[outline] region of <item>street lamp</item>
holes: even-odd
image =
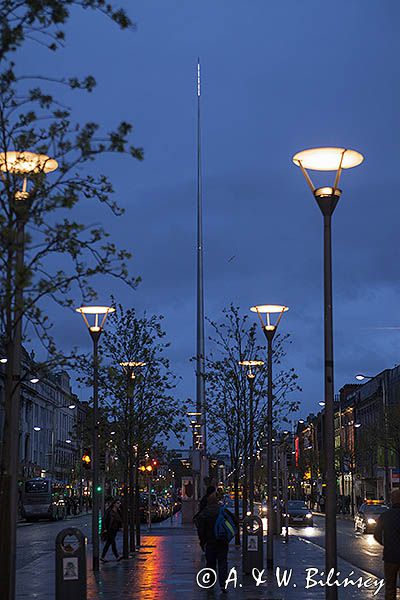
[[[272,343],[279,324],[284,312],[288,310],[288,306],[278,305],[258,305],[250,308],[250,311],[256,312],[259,318],[262,329],[267,340],[268,349],[267,356],[268,396],[267,421],[267,440],[268,444],[267,455],[267,474],[268,502],[267,506],[268,514],[267,560],[267,568],[273,570],[273,528],[272,523],[274,511],[273,510],[273,412],[273,391],[272,368],[272,356],[273,350]],[[265,315],[265,322],[262,316]],[[272,322],[275,318],[275,323]]]
[[[334,390],[332,300],[332,267],[331,224],[332,216],[342,192],[338,187],[342,170],[355,167],[362,163],[364,158],[359,152],[345,148],[325,147],[305,150],[298,153],[293,157],[293,161],[301,170],[312,192],[323,215],[324,227],[324,328],[325,362],[325,415],[326,431],[325,435],[326,445],[326,481],[327,485],[326,500],[326,535],[325,539],[326,555],[326,572],[337,571],[336,510],[336,490],[334,420]],[[331,171],[336,172],[333,187],[328,186],[316,188],[308,174],[307,169],[318,171]],[[327,586],[326,591],[326,598],[330,600],[337,600],[337,588]]]
[[[7,151],[0,154],[0,169],[2,177],[8,189],[12,189],[13,178],[22,178],[22,189],[14,192],[9,200],[9,208],[12,221],[12,230],[8,232],[10,239],[8,262],[12,271],[12,279],[11,286],[6,286],[6,303],[9,308],[9,321],[5,331],[9,331],[6,341],[6,375],[4,408],[5,416],[4,420],[3,445],[0,474],[0,529],[2,533],[0,540],[0,555],[5,557],[0,566],[0,577],[3,600],[10,600],[15,597],[16,547],[16,529],[18,498],[17,499],[18,447],[19,439],[20,385],[14,383],[21,380],[21,352],[23,307],[24,269],[25,225],[28,221],[30,208],[30,193],[28,189],[28,178],[32,175],[54,171],[58,166],[57,161],[45,155],[28,152]]]
[[[81,314],[88,329],[93,342],[93,442],[92,464],[93,472],[93,501],[92,524],[93,564],[93,571],[99,571],[99,507],[100,503],[99,490],[99,433],[98,410],[98,344],[108,314],[114,312],[116,308],[104,306],[84,306],[76,309],[76,312]]]
[[[362,381],[366,379],[370,380],[374,378],[373,376],[369,376],[362,374],[358,374],[354,377],[359,381]]]
[[[249,434],[250,459],[249,470],[249,506],[250,514],[253,514],[254,508],[254,383],[255,375],[252,370],[252,368],[261,367],[265,364],[260,360],[244,360],[239,362],[240,365],[248,368],[247,373],[247,377],[249,384],[250,391],[249,414],[250,421]],[[248,455],[247,448],[245,448],[245,455]]]

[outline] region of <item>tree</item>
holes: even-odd
[[[97,201],[107,206],[117,215],[122,212],[112,198],[112,184],[105,175],[94,176],[89,168],[95,158],[105,153],[128,153],[138,160],[142,158],[142,150],[130,145],[128,138],[132,128],[128,122],[120,123],[112,132],[105,132],[95,123],[76,124],[71,114],[54,96],[52,86],[60,83],[72,89],[91,91],[96,84],[92,76],[81,81],[74,77],[51,81],[43,74],[34,77],[18,76],[12,53],[28,39],[35,38],[41,44],[45,38],[53,50],[64,41],[62,27],[67,21],[72,7],[93,8],[105,13],[123,29],[132,25],[125,13],[100,0],[43,0],[19,2],[6,0],[1,7],[0,78],[0,167],[3,179],[0,194],[0,259],[1,263],[0,326],[7,359],[6,371],[5,416],[0,472],[0,553],[3,557],[0,575],[0,596],[6,600],[13,600],[15,591],[15,560],[16,492],[18,462],[18,435],[21,371],[22,321],[27,340],[32,335],[43,342],[54,363],[66,360],[57,351],[51,335],[51,323],[43,307],[51,299],[62,307],[72,307],[77,293],[87,301],[96,296],[89,280],[95,275],[106,275],[124,280],[133,287],[138,281],[129,276],[126,262],[131,255],[107,240],[107,233],[100,227],[78,222],[69,216],[69,212],[81,201]],[[58,161],[58,170],[47,176],[57,165],[50,157]]]
[[[212,332],[210,339],[211,349],[206,360],[206,378],[208,390],[207,415],[208,432],[219,450],[229,452],[233,476],[235,499],[235,512],[238,517],[239,478],[245,458],[251,450],[248,445],[250,424],[249,419],[249,408],[250,392],[245,369],[238,363],[244,360],[259,360],[266,355],[266,347],[257,343],[257,322],[250,325],[248,316],[242,317],[238,307],[231,305],[223,310],[223,318],[221,322],[210,321]],[[288,415],[298,407],[298,402],[289,399],[290,393],[300,389],[297,383],[298,377],[293,368],[287,369],[280,368],[273,381],[274,399],[274,420],[276,425],[287,420]],[[261,438],[266,428],[267,377],[266,368],[254,370],[253,389],[254,417],[254,427],[255,439]],[[280,365],[285,355],[285,347],[290,341],[289,336],[278,335],[275,339],[273,359],[276,365]]]
[[[45,45],[51,50],[55,50],[65,43],[65,33],[63,29],[70,17],[71,9],[75,7],[94,10],[102,13],[112,20],[122,29],[135,27],[133,23],[125,11],[111,3],[104,0],[27,0],[23,1],[17,0],[3,0],[0,9],[0,61],[8,59],[9,55],[17,49],[27,40],[34,40],[41,44]]]
[[[115,440],[118,456],[124,464],[124,491],[130,490],[130,498],[133,499],[133,489],[137,490],[135,496],[136,511],[133,501],[130,506],[131,550],[134,550],[133,516],[138,514],[138,470],[140,461],[154,452],[158,456],[160,444],[175,435],[179,438],[184,429],[183,417],[185,410],[178,399],[172,395],[176,379],[170,369],[169,361],[166,355],[169,344],[165,340],[165,333],[161,325],[162,317],[144,315],[139,317],[134,308],[125,310],[118,304],[115,312],[111,315],[104,341],[101,347],[104,365],[101,377],[100,392],[104,405],[108,407],[109,418],[115,423]],[[125,492],[125,515],[126,517],[129,494]],[[125,551],[127,542],[127,522],[125,518]],[[137,536],[140,525],[137,521]]]

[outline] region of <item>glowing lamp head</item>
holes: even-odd
[[[373,378],[362,374],[358,374],[354,377],[359,381],[363,381],[367,379],[371,379]]]
[[[264,362],[259,360],[242,360],[244,361],[239,361],[239,365],[246,367],[248,367],[247,377],[251,380],[255,378],[255,374],[253,373],[252,368],[256,367],[260,367],[264,365]]]
[[[261,325],[263,329],[266,334],[270,333],[273,334],[276,330],[282,317],[283,313],[290,309],[286,306],[282,305],[268,304],[262,305],[256,305],[250,308],[250,312],[256,312],[260,320]],[[278,315],[274,324],[272,315]],[[262,316],[262,315],[265,315],[265,323]]]
[[[108,314],[115,312],[115,308],[106,306],[83,306],[74,310],[81,314],[90,332],[94,334],[99,334],[101,333]]]
[[[364,159],[363,155],[354,150],[344,148],[330,147],[320,147],[301,151],[294,155],[292,159],[295,165],[299,166],[308,184],[316,199],[320,201],[325,198],[330,198],[332,203],[331,211],[333,212],[342,191],[338,188],[341,175],[343,169],[349,169],[360,165]],[[332,172],[336,172],[334,183],[332,187],[328,186],[321,187],[317,189],[313,183],[307,169],[315,171]]]
[[[125,367],[130,367],[132,368],[137,367],[141,367],[146,366],[147,363],[142,361],[130,361],[126,362],[122,362],[118,364],[120,364],[120,366],[127,368]]]
[[[56,170],[59,167],[57,161],[43,154],[38,154],[31,152],[22,152],[11,151],[4,153],[0,153],[0,171],[7,172],[19,175],[27,176],[31,174],[44,173],[49,173]]]
[[[362,154],[354,150],[334,147],[319,147],[301,151],[295,154],[292,160],[298,166],[302,165],[304,169],[320,171],[336,171],[340,168],[347,169],[355,167],[359,165],[363,162],[364,158]]]

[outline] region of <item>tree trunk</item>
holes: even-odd
[[[129,516],[130,538],[130,552],[135,552],[136,548],[135,539],[135,498],[136,494],[135,487],[135,471],[137,471],[137,467],[136,462],[134,459],[132,447],[129,448],[130,456],[129,481]]]
[[[135,485],[134,484],[135,490],[135,517],[136,539],[136,545],[138,549],[141,543],[140,520],[140,500],[139,477],[139,462],[138,457],[139,455],[137,451],[136,458],[134,475]]]
[[[247,448],[246,451],[244,459],[244,473],[243,482],[242,505],[242,516],[243,520],[246,517],[248,509],[248,471],[249,463],[247,455]]]
[[[235,469],[234,480],[234,500],[235,516],[238,522],[239,522],[239,477],[237,468]],[[238,527],[237,533],[235,537],[235,545],[240,546],[240,532]]]
[[[124,478],[123,497],[123,558],[128,560],[129,556],[129,519],[128,515],[129,511],[129,506],[128,483],[128,468],[125,468]]]

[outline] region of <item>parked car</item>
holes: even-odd
[[[173,513],[173,507],[170,499],[168,498],[163,497],[161,498],[160,499],[160,503],[161,502],[164,508],[165,512],[165,518],[169,518]]]
[[[354,528],[356,532],[359,531],[364,534],[365,533],[372,533],[375,529],[377,521],[380,515],[384,512],[390,508],[381,501],[376,501],[372,500],[365,503],[361,505],[356,514],[354,520]]]
[[[157,498],[156,494],[151,494],[151,521],[154,523],[162,520],[163,516],[163,510]],[[149,503],[148,494],[140,494],[140,500],[139,507],[140,519],[143,524],[148,522]]]
[[[305,502],[300,500],[288,500],[288,505],[289,525],[313,526],[313,514],[307,506]]]

